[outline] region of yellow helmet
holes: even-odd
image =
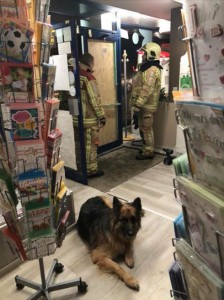
[[[161,49],[161,48],[157,43],[151,42],[146,44],[140,49],[145,51],[147,56],[147,60],[158,60],[160,59]]]

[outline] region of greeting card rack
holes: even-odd
[[[43,296],[50,300],[49,292],[55,291],[77,286],[79,292],[85,292],[88,284],[80,279],[56,283],[52,283],[53,273],[62,273],[64,266],[55,258],[46,277],[43,258],[55,253],[56,249],[62,245],[70,218],[73,213],[73,206],[67,201],[73,202],[65,183],[64,164],[60,157],[61,133],[57,126],[57,117],[60,101],[53,97],[56,66],[49,63],[52,32],[52,26],[48,15],[50,0],[26,1],[5,0],[0,2],[0,53],[0,74],[1,78],[0,87],[0,146],[4,151],[4,157],[0,151],[0,182],[1,186],[0,195],[0,204],[7,226],[4,232],[10,240],[14,250],[18,252],[22,260],[39,260],[39,268],[41,279],[41,285],[18,275],[15,278],[17,288],[21,289],[26,286],[37,291],[28,299],[38,299]],[[16,210],[19,201],[22,207],[22,217],[19,222]],[[10,17],[13,12],[15,19]]]
[[[186,286],[186,282],[184,273],[183,269],[179,263],[176,254],[176,252],[173,252],[174,261],[178,264],[178,267],[180,271],[181,281],[182,282],[181,286],[177,287],[177,289],[171,289],[170,292],[170,296],[173,297],[178,300],[181,299],[181,300],[185,300],[189,299],[189,297]],[[174,238],[173,237],[172,242],[173,247],[175,247],[175,242],[179,240],[178,238]]]
[[[223,252],[222,248],[222,244],[221,241],[224,237],[224,233],[218,230],[214,230],[213,233],[214,237],[216,241],[217,247],[217,252],[218,250],[217,256],[219,260],[219,264],[220,268],[219,274],[220,278],[224,281],[224,261],[222,252]],[[174,195],[177,202],[181,205],[184,219],[186,225],[188,222],[188,215],[186,207],[179,197],[178,198],[177,192],[179,189],[178,184],[176,179],[173,180],[174,191]],[[186,231],[186,236],[185,240],[192,246],[191,240],[190,237],[190,233],[187,225],[185,229]],[[172,240],[173,242],[173,246],[175,246],[174,240],[175,241],[179,240],[177,238]]]

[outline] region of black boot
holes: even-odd
[[[86,176],[89,178],[92,178],[102,176],[104,175],[104,171],[100,170],[96,170],[98,171],[90,173]]]
[[[136,156],[136,159],[139,160],[153,159],[154,157],[154,152],[150,152],[152,153],[145,154],[141,153]]]

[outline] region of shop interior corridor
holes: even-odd
[[[71,300],[79,299],[88,300],[103,299],[112,300],[116,299],[121,300],[128,298],[132,300],[168,300],[171,298],[170,293],[171,286],[169,276],[168,269],[173,261],[173,253],[175,249],[172,245],[172,238],[174,238],[174,232],[173,221],[181,210],[180,204],[176,201],[173,191],[173,178],[175,178],[175,174],[173,165],[167,166],[161,162],[126,181],[105,193],[89,186],[82,185],[67,179],[67,184],[74,194],[75,213],[77,218],[80,207],[87,199],[93,196],[105,194],[111,199],[115,195],[125,201],[133,201],[137,196],[141,198],[143,207],[145,211],[145,216],[142,220],[142,227],[135,242],[135,267],[128,271],[140,282],[140,291],[136,292],[126,287],[124,283],[119,280],[113,275],[107,274],[92,263],[86,247],[77,235],[76,229],[67,234],[62,247],[57,249],[54,255],[44,258],[45,273],[47,274],[54,258],[64,265],[64,272],[55,276],[54,281],[59,282],[81,278],[87,283],[88,287],[86,294],[79,294],[77,287],[74,287],[50,293],[51,299],[58,300]],[[1,284],[1,299],[12,299],[23,300],[28,298],[32,295],[34,291],[27,287],[21,290],[17,290],[15,282],[15,276],[18,275],[36,282],[41,282],[38,261],[36,260],[22,263],[0,278]],[[121,264],[126,268],[125,264]]]

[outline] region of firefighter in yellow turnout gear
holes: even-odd
[[[144,52],[143,56],[143,60],[135,77],[133,81],[133,85],[132,92],[130,100],[130,104],[133,108],[133,122],[135,130],[139,127],[140,135],[142,139],[143,144],[142,149],[136,157],[137,160],[152,159],[154,156],[154,142],[153,121],[153,117],[155,112],[157,111],[161,86],[161,68],[159,59],[160,57],[161,49],[159,45],[152,42],[148,43],[141,48]]]
[[[106,120],[104,111],[101,104],[101,99],[98,88],[96,80],[92,73],[93,72],[94,58],[91,54],[86,53],[81,56],[79,60],[80,72],[80,81],[81,97],[83,117],[84,132],[85,148],[86,154],[87,174],[89,178],[104,175],[103,171],[98,169],[97,154],[97,149],[99,142],[99,132],[100,128],[106,124]],[[77,117],[73,118],[73,122],[75,129],[78,128],[78,121]]]

